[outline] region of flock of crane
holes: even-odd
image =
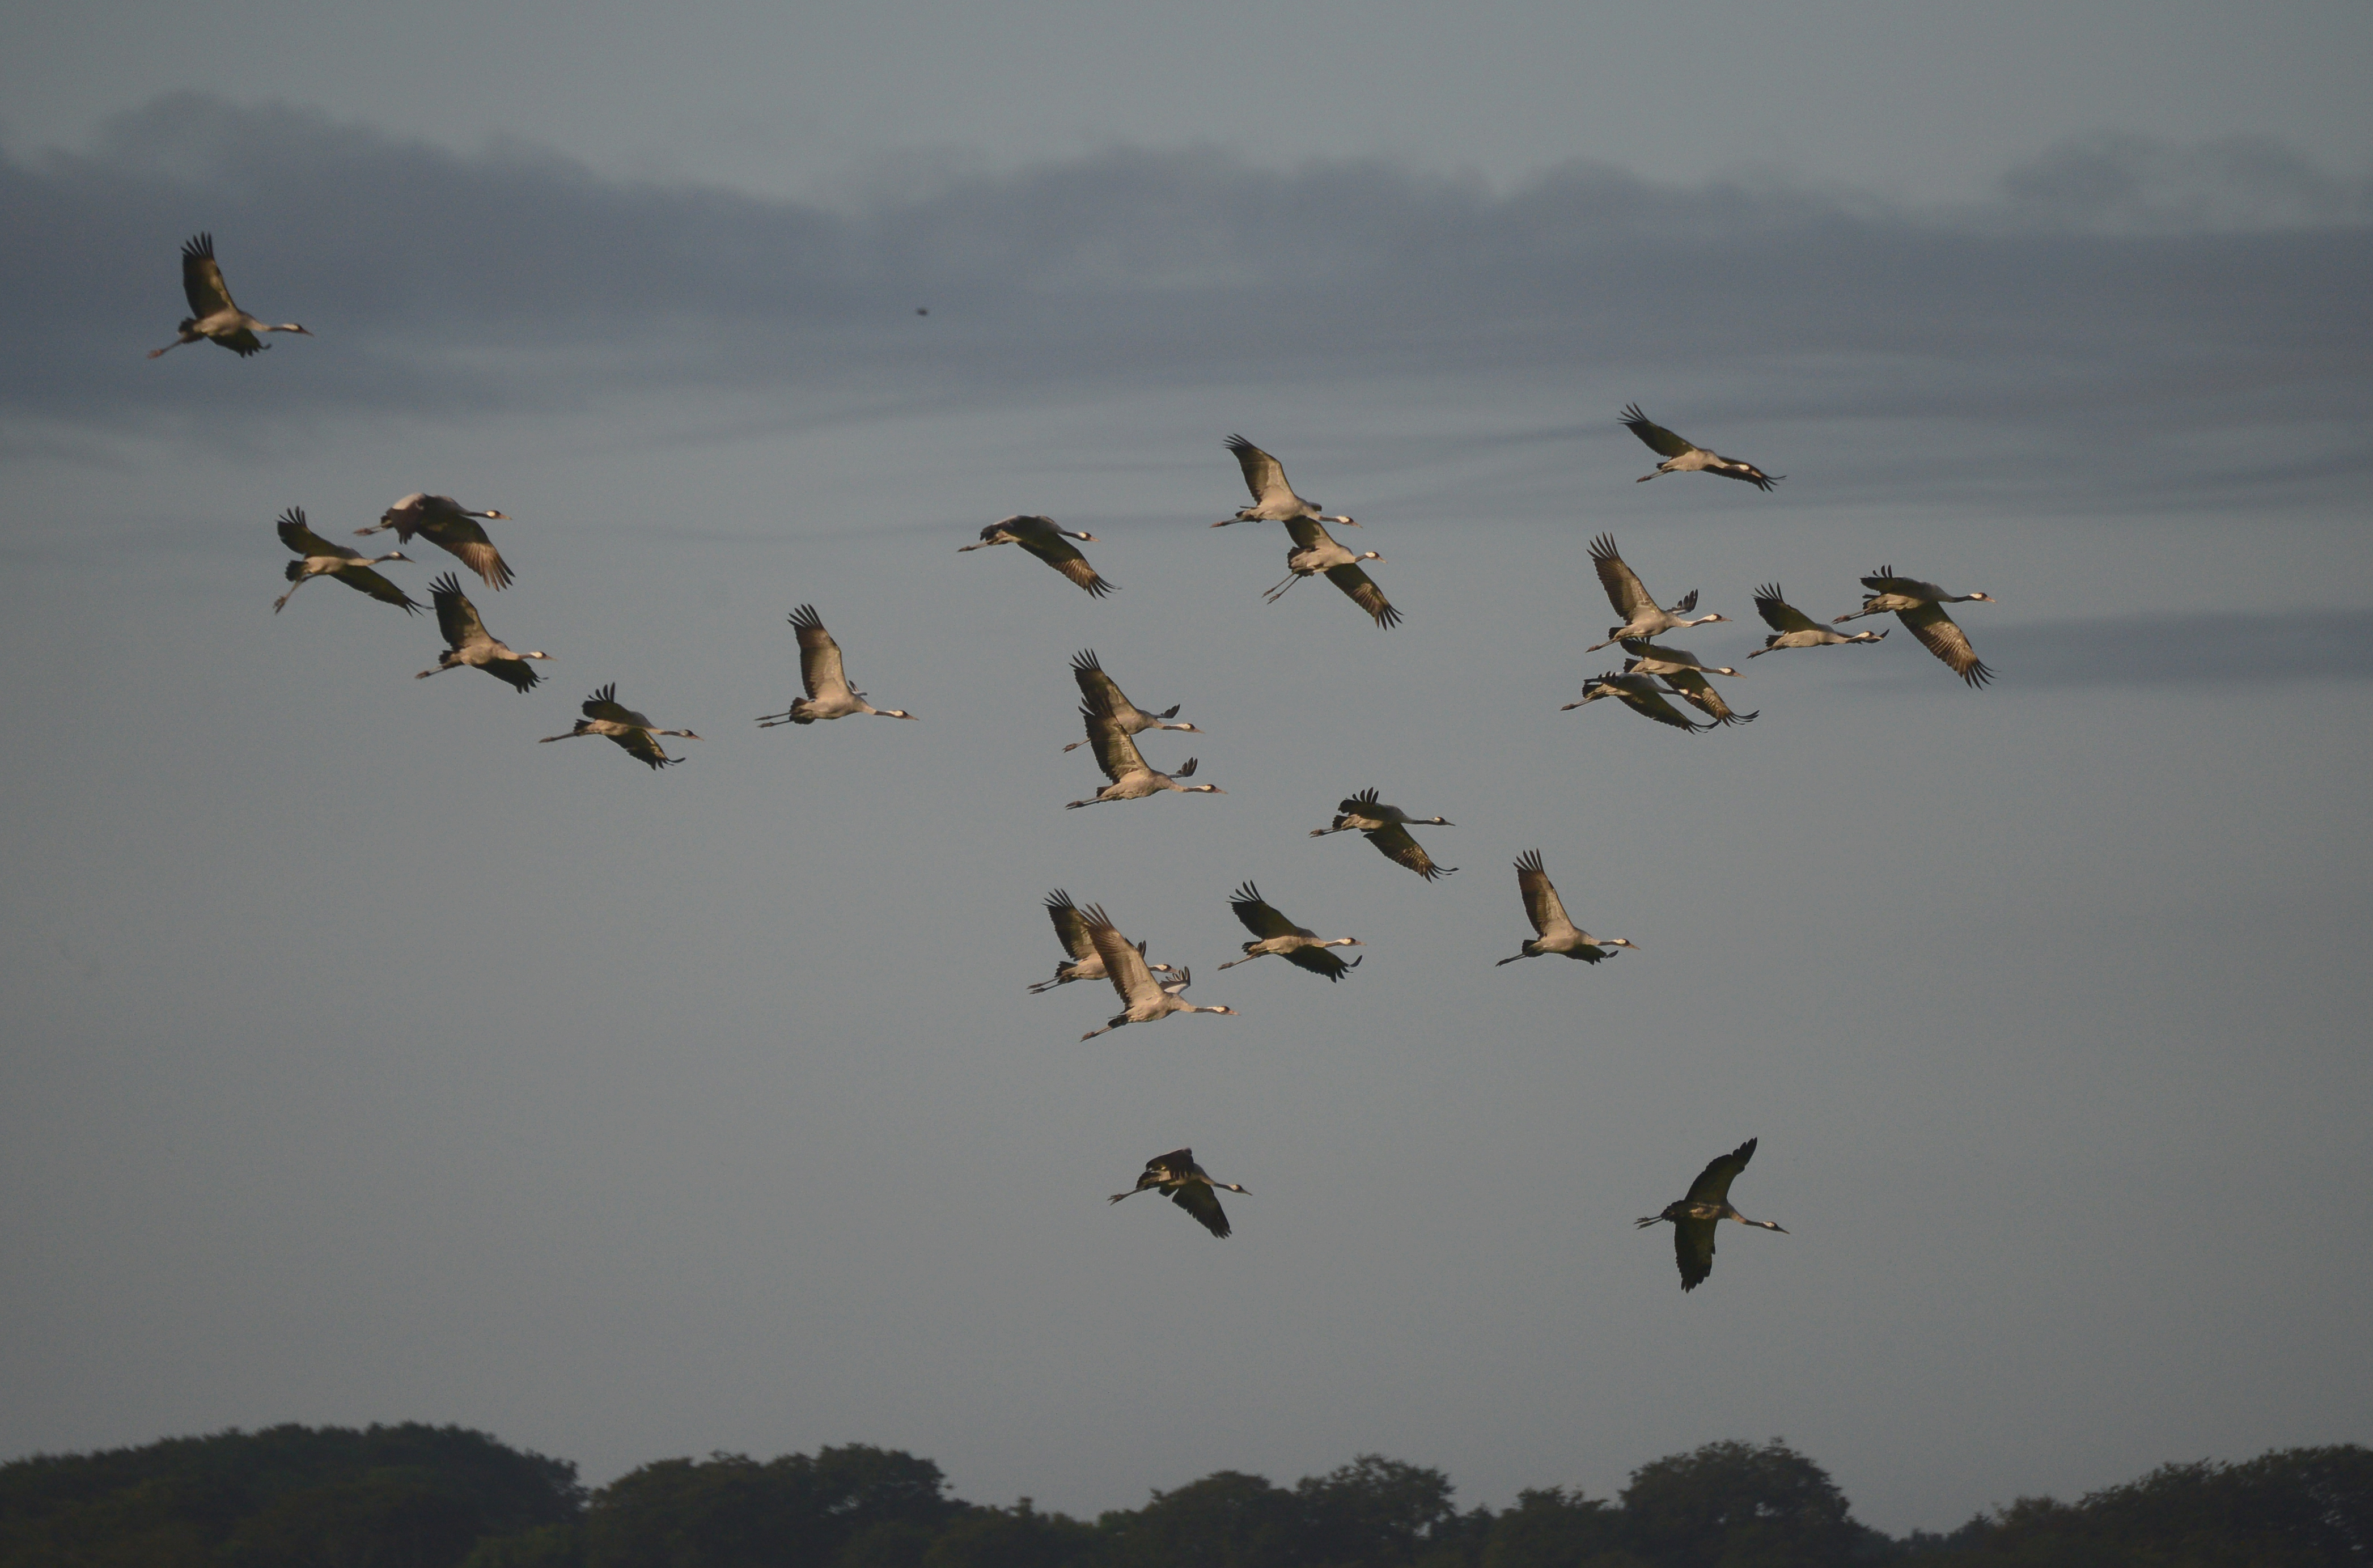
[[[1625,662],[1590,680],[1570,710],[1609,696],[1654,721],[1697,733],[1757,719],[1732,709],[1710,677],[1741,674],[1654,638],[1730,618],[1716,612],[1695,617],[1696,591],[1662,608],[1606,533],[1588,549],[1598,579],[1620,621],[1593,650],[1620,645]],[[1081,1038],[1181,1013],[1234,1014],[1233,1008],[1186,1002],[1192,970],[1151,960],[1146,942],[1127,940],[1100,905],[1080,906],[1059,889],[1045,904],[1067,958],[1032,993],[1102,978],[1116,990],[1123,1010]],[[1273,521],[1288,532],[1288,575],[1265,595],[1273,603],[1303,579],[1323,574],[1382,629],[1402,618],[1364,567],[1382,554],[1350,551],[1327,528],[1358,525],[1296,493],[1277,459],[1238,435],[1228,438],[1253,502],[1211,526]],[[1212,783],[1189,783],[1198,758],[1165,774],[1148,764],[1134,737],[1161,730],[1200,732],[1173,707],[1154,713],[1133,704],[1090,649],[1071,661],[1086,736],[1063,749],[1090,746],[1109,782],[1068,810],[1162,793],[1225,793]],[[1833,617],[1833,625],[1888,611],[1972,688],[1993,677],[1945,605],[1992,599],[1985,593],[1953,594],[1885,567],[1864,579],[1861,607]],[[466,509],[447,495],[407,494],[357,535],[393,530],[403,545],[418,536],[456,556],[493,591],[510,586],[514,575],[482,525],[507,514]],[[1781,1231],[1771,1221],[1748,1219],[1727,1202],[1729,1189],[1758,1147],[1753,1138],[1708,1164],[1683,1198],[1637,1224],[1670,1223],[1684,1291],[1709,1277],[1719,1221]],[[262,351],[261,333],[311,333],[298,323],[267,323],[240,310],[229,295],[207,233],[183,245],[181,275],[192,314],[152,359],[181,345],[209,340],[245,358]],[[276,614],[305,582],[322,576],[414,614],[424,607],[376,568],[414,558],[398,550],[372,556],[314,533],[303,509],[291,507],[275,523],[291,558]],[[792,611],[804,696],[756,723],[805,725],[859,714],[913,720],[906,709],[875,708],[849,681],[840,648],[812,604]],[[544,650],[515,651],[490,633],[450,569],[428,588],[446,649],[417,678],[472,665],[525,693],[539,684]],[[1321,938],[1269,904],[1249,880],[1230,898],[1231,908],[1253,938],[1222,970],[1272,954],[1336,983],[1359,964],[1329,950],[1363,945],[1353,937]],[[1537,849],[1515,861],[1519,893],[1536,935],[1500,965],[1553,954],[1595,965],[1631,941],[1594,936],[1572,921]],[[1454,826],[1444,816],[1415,817],[1367,790],[1339,802],[1335,817],[1313,837],[1356,830],[1388,859],[1430,881],[1450,874],[1410,833],[1411,826]],[[1015,544],[1096,598],[1115,591],[1077,546],[1099,541],[1037,515],[1014,515],[985,528],[961,552]],[[542,741],[602,735],[656,771],[676,763],[660,738],[701,739],[690,730],[665,730],[618,701],[614,683],[589,696],[572,730]],[[1243,1186],[1213,1181],[1185,1147],[1150,1159],[1131,1191],[1160,1190],[1219,1238],[1232,1233],[1215,1189],[1245,1193]],[[1781,477],[1698,446],[1648,419],[1636,404],[1623,409],[1620,421],[1663,459],[1640,483],[1668,474],[1707,472],[1771,490]],[[1839,633],[1787,603],[1775,583],[1758,590],[1753,605],[1772,632],[1754,653],[1881,641],[1886,630]],[[1671,705],[1676,696],[1707,717],[1701,724]]]

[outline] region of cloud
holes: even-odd
[[[2007,215],[2015,223],[2101,233],[2234,232],[2363,226],[2373,221],[2373,177],[2336,178],[2277,142],[2241,135],[2185,146],[2130,135],[2102,133],[2064,142],[2008,172],[2001,182]]]
[[[1571,164],[1509,190],[1373,160],[1266,171],[1209,150],[1122,150],[1004,173],[971,172],[830,207],[693,184],[609,179],[552,152],[513,144],[468,157],[302,111],[179,94],[119,118],[89,150],[0,158],[0,207],[16,235],[0,275],[22,310],[0,381],[0,409],[18,422],[134,427],[398,411],[448,417],[702,387],[824,399],[838,407],[1214,380],[1552,373],[1564,365],[1630,365],[1754,377],[1758,413],[2084,419],[2084,439],[2114,439],[2122,420],[2164,432],[2174,394],[2198,423],[2255,397],[2258,417],[2361,416],[2365,343],[2331,326],[2358,308],[2366,193],[2264,143],[2190,150],[2105,140],[2065,148],[2011,175],[2004,205],[1982,215],[1913,212],[1790,185],[1657,186],[1605,165]],[[210,228],[243,305],[317,332],[245,367],[201,347],[146,363],[181,313],[172,255],[182,236]]]

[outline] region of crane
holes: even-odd
[[[1666,689],[1707,715],[1716,724],[1727,726],[1751,722],[1759,716],[1759,709],[1742,713],[1735,712],[1702,671],[1684,669],[1663,676]]]
[[[1299,517],[1357,527],[1356,521],[1349,516],[1322,514],[1318,503],[1295,494],[1277,459],[1237,435],[1232,435],[1225,443],[1238,461],[1255,504],[1242,509],[1232,517],[1210,525],[1216,528],[1245,521],[1286,521]]]
[[[451,497],[416,492],[406,495],[382,514],[379,523],[355,531],[361,537],[393,527],[404,544],[417,532],[472,568],[491,589],[498,591],[511,585],[513,574],[481,526],[479,520],[509,521],[508,515],[497,510],[469,511]]]
[[[1337,982],[1363,959],[1346,962],[1327,950],[1333,947],[1365,945],[1355,938],[1318,940],[1313,930],[1297,926],[1262,898],[1254,883],[1247,880],[1230,899],[1233,911],[1257,940],[1243,944],[1244,957],[1218,965],[1222,971],[1268,954],[1280,955],[1292,964]]]
[[[413,559],[398,551],[369,558],[346,546],[335,544],[310,531],[304,509],[291,506],[275,523],[282,542],[301,558],[285,563],[285,577],[293,585],[273,603],[276,614],[304,582],[319,576],[330,576],[381,602],[402,606],[409,614],[417,614],[422,607],[403,590],[371,568],[383,562]]]
[[[1311,516],[1284,519],[1287,531],[1295,542],[1288,553],[1289,576],[1264,595],[1267,602],[1275,603],[1299,579],[1322,572],[1381,626],[1389,628],[1398,623],[1400,614],[1359,563],[1367,560],[1382,561],[1383,557],[1376,550],[1353,554],[1331,536],[1320,521]]]
[[[1785,602],[1779,585],[1772,583],[1759,588],[1754,602],[1758,614],[1773,630],[1762,648],[1749,653],[1749,659],[1775,650],[1853,643],[1873,644],[1888,637],[1888,629],[1864,630],[1851,636],[1832,631]]]
[[[1045,903],[1059,940],[1071,959],[1059,964],[1054,977],[1026,988],[1034,995],[1073,981],[1107,978],[1102,956],[1095,950],[1085,919],[1065,890],[1058,889],[1046,896]],[[1166,964],[1148,964],[1150,971],[1174,975],[1173,967]],[[1145,954],[1145,943],[1137,944],[1140,957]]]
[[[614,682],[597,690],[580,706],[584,717],[577,720],[570,732],[542,738],[540,744],[583,735],[600,735],[607,738],[656,771],[684,759],[667,755],[655,739],[661,735],[700,740],[700,736],[687,730],[657,730],[647,717],[616,702]]]
[[[1661,676],[1666,691],[1678,696],[1722,725],[1745,724],[1759,717],[1759,710],[1741,715],[1735,712],[1707,676],[1713,673],[1738,676],[1742,673],[1729,666],[1707,666],[1688,650],[1664,647],[1644,639],[1625,639],[1621,645],[1629,655],[1623,673]]]
[[[1624,624],[1610,628],[1607,640],[1584,649],[1593,652],[1626,638],[1648,638],[1661,632],[1726,621],[1730,618],[1715,612],[1695,619],[1680,619],[1695,607],[1699,597],[1695,589],[1677,602],[1670,611],[1660,609],[1646,591],[1638,576],[1623,562],[1612,535],[1601,533],[1589,545],[1596,571],[1616,612],[1625,617]]]
[[[210,233],[201,232],[185,242],[181,252],[183,287],[193,315],[180,322],[177,340],[147,354],[151,360],[181,345],[209,340],[244,358],[269,347],[256,334],[275,331],[312,336],[308,328],[295,322],[270,324],[244,312],[233,301],[217,263]]]
[[[1662,723],[1694,732],[1716,727],[1716,720],[1700,725],[1689,720],[1666,700],[1665,691],[1652,676],[1643,673],[1607,672],[1586,683],[1582,697],[1561,707],[1566,712],[1604,697],[1613,696],[1633,710]]]
[[[1100,788],[1093,797],[1066,803],[1069,810],[1105,802],[1143,798],[1161,791],[1225,793],[1211,784],[1180,785],[1175,779],[1194,775],[1199,760],[1192,757],[1173,776],[1151,769],[1131,738],[1105,715],[1084,707],[1079,711],[1086,725],[1088,743],[1093,743],[1099,764],[1111,782]]]
[[[1697,446],[1674,432],[1648,420],[1636,403],[1627,406],[1620,415],[1621,422],[1644,443],[1666,460],[1637,482],[1645,482],[1662,474],[1704,471],[1752,484],[1768,493],[1783,475],[1769,476],[1753,464],[1722,456]]]
[[[1107,977],[1124,1002],[1124,1011],[1098,1028],[1082,1035],[1082,1041],[1130,1024],[1157,1021],[1175,1012],[1200,1012],[1236,1015],[1233,1007],[1195,1005],[1183,1000],[1183,993],[1191,983],[1191,969],[1177,969],[1170,980],[1155,982],[1140,948],[1130,943],[1113,925],[1100,906],[1091,905],[1083,911],[1093,947],[1103,959]]]
[[[1635,944],[1622,938],[1603,939],[1595,937],[1572,924],[1536,848],[1524,854],[1514,863],[1523,902],[1538,939],[1523,942],[1519,954],[1497,962],[1496,967],[1527,957],[1561,954],[1573,959],[1596,965],[1607,955],[1605,949],[1620,946],[1637,951]]]
[[[1385,857],[1432,881],[1455,872],[1456,867],[1439,867],[1408,831],[1408,825],[1455,825],[1440,816],[1415,818],[1398,808],[1380,802],[1378,790],[1371,788],[1338,802],[1338,813],[1327,828],[1309,830],[1312,837],[1342,831],[1358,831]]]
[[[852,688],[846,676],[841,650],[812,604],[802,604],[789,615],[800,646],[802,681],[807,696],[794,701],[784,713],[759,717],[759,727],[774,727],[786,723],[804,725],[859,713],[909,720],[918,717],[903,709],[876,709],[863,693]]]
[[[523,693],[538,684],[542,677],[527,661],[549,661],[553,656],[541,650],[516,652],[489,635],[473,603],[462,592],[457,576],[449,570],[431,584],[432,599],[439,626],[450,646],[433,668],[418,673],[415,678],[426,678],[442,671],[467,665],[480,668]]]
[[[1891,567],[1882,566],[1876,574],[1860,579],[1868,591],[1861,608],[1833,618],[1838,623],[1890,610],[1925,648],[1957,673],[1972,688],[1983,687],[1994,674],[1977,656],[1964,633],[1942,607],[1946,603],[1977,601],[1994,603],[1984,591],[1948,596],[1938,584],[1893,575]]]
[[[1123,734],[1133,735],[1151,730],[1169,730],[1201,733],[1192,722],[1171,722],[1179,711],[1179,704],[1157,714],[1137,708],[1103,670],[1093,649],[1076,653],[1070,664],[1088,709],[1105,716]],[[1071,743],[1062,748],[1067,752],[1092,742],[1093,732],[1089,738]]]
[[[1137,1192],[1153,1189],[1164,1192],[1178,1205],[1217,1237],[1224,1238],[1232,1233],[1228,1219],[1217,1199],[1214,1188],[1249,1196],[1247,1189],[1236,1184],[1213,1181],[1194,1160],[1192,1150],[1183,1148],[1151,1159],[1132,1189],[1110,1196],[1109,1202],[1116,1204]]]
[[[1730,1186],[1756,1152],[1758,1140],[1751,1138],[1736,1149],[1712,1161],[1691,1185],[1685,1199],[1670,1204],[1657,1215],[1638,1219],[1636,1226],[1642,1229],[1668,1220],[1675,1225],[1675,1253],[1685,1293],[1692,1290],[1710,1275],[1715,1248],[1716,1225],[1724,1219],[1787,1235],[1783,1228],[1768,1220],[1748,1220],[1726,1201]]]
[[[1075,539],[1084,543],[1100,543],[1091,532],[1060,530],[1051,519],[1039,515],[1017,514],[983,528],[977,542],[958,547],[960,553],[1004,544],[1016,544],[1094,596],[1103,597],[1116,591],[1116,586],[1101,577],[1075,546],[1066,541]]]

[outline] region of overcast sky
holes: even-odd
[[[2365,542],[2373,176],[2363,8],[1997,7],[1911,20],[1884,6],[1480,7],[936,7],[788,20],[777,11],[378,10],[122,6],[0,21],[0,282],[21,305],[0,364],[8,747],[0,954],[14,1024],[0,1067],[0,1454],[68,1450],[269,1422],[459,1421],[610,1476],[658,1457],[873,1441],[939,1459],[964,1496],[1093,1514],[1226,1467],[1292,1480],[1372,1450],[1448,1469],[1468,1504],[1557,1483],[1608,1493],[1645,1459],[1721,1437],[1786,1435],[1883,1528],[1941,1527],[2026,1492],[2079,1493],[2169,1460],[2367,1438],[2373,1378],[2357,1340],[2373,1258],[2332,1211],[2365,1157],[2373,554]],[[284,507],[341,538],[414,488],[491,508],[517,586],[470,591],[496,636],[557,655],[525,696],[468,669],[429,680],[435,626],[322,582],[276,614]],[[1686,644],[1751,672],[1726,689],[1752,725],[1688,737],[1579,696],[1610,618],[1585,549],[1608,531],[1654,593],[1729,615]],[[1998,681],[1970,691],[1909,638],[1755,660],[1759,583],[1827,618],[1882,564],[1996,599],[1955,611]],[[1276,451],[1303,492],[1351,515],[1405,625],[1379,632],[1323,580],[1263,605],[1285,551],[1273,525],[1209,528],[1243,502],[1230,432]],[[1078,1039],[1116,1005],[1102,985],[1026,995],[1060,954],[1038,901],[1062,886],[1239,1011]],[[1066,662],[1090,646],[1134,699],[1203,727],[1145,747],[1228,792],[1062,811],[1094,787]],[[1790,1235],[1728,1230],[1709,1283],[1684,1298],[1666,1236],[1631,1227],[1745,1137],[1762,1143],[1733,1198]],[[313,329],[245,362],[204,344],[147,362],[181,314],[175,248],[204,228],[244,307]],[[923,720],[756,731],[797,692],[789,609],[814,603],[874,700]],[[1236,952],[1227,892],[1249,877],[1295,920],[1367,944],[1341,985]],[[1640,952],[1495,967],[1527,934],[1510,862],[1537,848],[1580,922]],[[1422,835],[1455,875],[1431,886],[1320,825],[1366,786],[1455,825]],[[609,681],[630,705],[705,737],[658,775],[608,746],[537,746]],[[1102,1201],[1181,1142],[1245,1196],[1224,1243],[1160,1204]],[[1633,483],[1655,460],[1614,420],[1631,399],[1689,436],[1789,477],[1771,494],[1699,474]],[[956,554],[985,522],[1028,509],[1097,533],[1098,602],[1013,549]],[[391,571],[417,596],[451,560],[420,540]]]

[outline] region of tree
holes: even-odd
[[[585,1523],[588,1568],[830,1568],[851,1540],[879,1526],[902,1523],[934,1532],[965,1511],[965,1505],[943,1496],[945,1482],[936,1464],[907,1454],[859,1445],[820,1449],[813,1457],[794,1454],[762,1463],[742,1455],[714,1454],[707,1460],[671,1459],[644,1466],[595,1494]]]
[[[1851,1558],[1865,1533],[1850,1520],[1848,1502],[1820,1468],[1776,1438],[1760,1448],[1736,1439],[1709,1444],[1689,1454],[1666,1457],[1635,1469],[1621,1496],[1625,1532],[1633,1549],[1663,1568],[1829,1568]]]
[[[1105,1515],[1099,1525],[1110,1542],[1112,1561],[1125,1568],[1287,1568],[1294,1560],[1297,1515],[1293,1495],[1258,1476],[1222,1470],[1169,1492],[1155,1491],[1148,1504],[1138,1511]]]
[[[1480,1553],[1479,1568],[1650,1568],[1646,1562],[1622,1550],[1624,1519],[1603,1500],[1586,1499],[1578,1489],[1570,1495],[1561,1488],[1520,1491],[1516,1506],[1498,1515]]]
[[[1369,1454],[1323,1477],[1304,1478],[1294,1488],[1300,1539],[1299,1561],[1312,1568],[1381,1568],[1410,1562],[1432,1533],[1457,1518],[1451,1502],[1453,1488],[1444,1473]]]
[[[565,1523],[575,1516],[583,1497],[571,1465],[508,1448],[484,1433],[409,1423],[357,1430],[283,1425],[251,1433],[237,1431],[88,1455],[37,1457],[0,1466],[0,1560],[16,1568],[59,1562],[91,1568],[211,1568],[226,1560],[252,1564],[351,1562],[362,1568],[451,1568],[480,1537]]]
[[[942,1530],[921,1559],[920,1568],[1082,1568],[1096,1558],[1100,1543],[1094,1527],[1062,1515],[1038,1514],[1025,1496],[1012,1509],[977,1508]]]

